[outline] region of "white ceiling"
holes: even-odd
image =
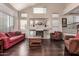
[[[16,10],[20,11],[25,8],[38,4],[36,3],[10,3],[10,5],[12,5]],[[58,7],[58,6],[62,8],[66,6],[68,4],[66,3],[67,4],[63,3],[42,3],[47,6],[52,6],[54,9],[54,7]],[[42,4],[41,3],[41,5],[42,5]]]
[[[23,9],[36,4],[37,3],[10,3],[10,5],[12,5],[15,9],[19,11]]]
[[[69,13],[78,14],[79,14],[79,5],[78,7],[70,11]]]

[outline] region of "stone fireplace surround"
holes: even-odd
[[[44,37],[44,31],[36,31],[36,36]]]
[[[43,38],[47,38],[49,31],[49,27],[47,21],[48,23],[48,18],[30,18],[30,20],[33,20],[33,24],[31,26],[30,24],[29,30],[33,32],[33,34],[32,32],[33,36],[39,36]],[[35,21],[38,21],[36,24]],[[33,27],[33,25],[34,25],[34,26]]]

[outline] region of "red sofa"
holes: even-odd
[[[0,33],[0,40],[1,38],[4,42],[4,49],[7,49],[11,47],[17,43],[25,39],[25,34],[20,32],[10,32],[6,33]]]

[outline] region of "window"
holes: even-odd
[[[5,32],[12,31],[13,30],[14,22],[14,17],[9,15],[10,14],[3,13],[5,12],[0,12],[0,30],[1,32]]]
[[[33,13],[43,14],[47,12],[47,9],[45,8],[33,8]]]
[[[55,31],[61,31],[60,23],[59,19],[57,20],[52,20],[52,30]]]
[[[52,14],[52,20],[53,18],[52,23],[52,30],[55,31],[61,31],[61,23],[59,22],[61,22],[59,18],[59,14]]]
[[[59,26],[59,21],[57,20],[53,20],[52,22],[52,26]]]
[[[10,22],[9,15],[7,15],[7,27],[10,27]]]
[[[21,17],[27,17],[27,13],[23,13],[22,12]]]
[[[20,20],[20,29],[21,29],[25,30],[27,25],[27,20]]]
[[[7,22],[7,31],[12,31],[14,26],[14,17],[13,16],[5,15],[7,16],[6,20],[7,20],[6,24]]]
[[[73,22],[79,22],[79,16],[74,16],[74,18],[75,18]]]
[[[7,27],[13,27],[14,23],[14,21],[13,16],[11,16],[7,15]]]
[[[13,26],[13,22],[14,24],[13,20],[13,16],[10,16],[10,21],[9,19],[10,24],[9,25],[10,27]]]

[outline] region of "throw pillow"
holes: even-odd
[[[8,33],[5,33],[6,36],[10,37],[12,36]]]
[[[22,33],[20,32],[16,32],[16,35],[20,35]]]

